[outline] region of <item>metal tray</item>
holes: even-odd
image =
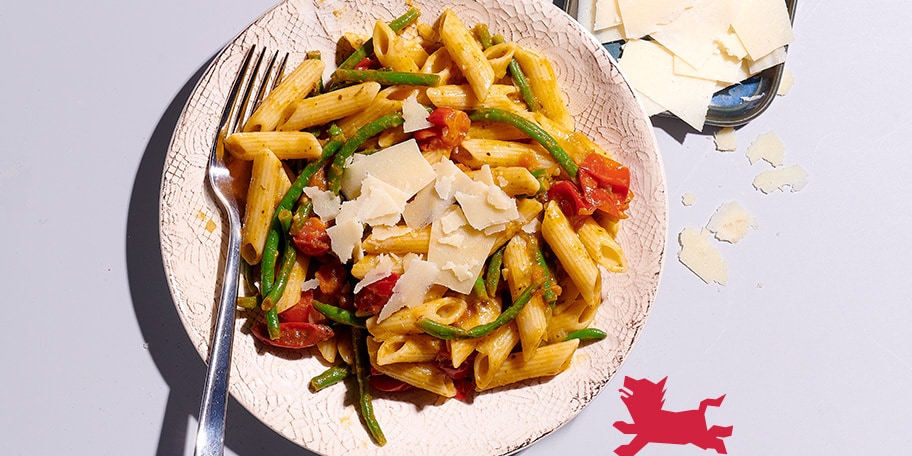
[[[714,94],[708,109],[705,125],[712,127],[735,127],[745,125],[760,115],[767,109],[774,99],[784,71],[784,64],[778,64],[763,71],[739,83],[725,88]],[[578,0],[555,0],[554,4],[561,8],[573,17],[577,18]],[[622,53],[623,40],[602,44],[617,61]],[[794,21],[797,0],[785,0],[790,19]],[[666,112],[658,115],[669,117],[674,115]]]

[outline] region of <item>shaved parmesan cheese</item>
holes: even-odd
[[[484,264],[494,245],[495,237],[487,235],[471,226],[459,206],[453,205],[445,215],[431,225],[431,234],[427,259],[440,267],[440,273],[435,283],[445,286],[459,293],[467,294],[472,290],[475,280],[479,275]],[[462,238],[462,242],[458,246],[442,241],[442,239],[459,234]]]
[[[354,219],[349,219],[345,221],[341,222],[337,219],[336,224],[328,228],[327,231],[331,241],[331,248],[342,263],[346,263],[353,258],[358,259],[361,257],[361,242],[363,234],[363,225]]]
[[[577,7],[577,18],[603,43],[626,40],[619,61],[636,92],[644,97],[643,105],[648,115],[669,112],[701,132],[705,121],[705,113],[715,92],[738,83],[786,60],[786,46],[794,40],[787,3],[779,0],[593,0],[592,4],[583,0]],[[652,45],[633,44],[644,40]],[[772,95],[764,93],[757,98]],[[614,24],[618,17],[622,23]]]
[[[428,120],[429,113],[425,107],[417,101],[417,94],[413,94],[403,100],[402,107],[402,115],[404,120],[403,127],[403,133],[410,133],[434,126]]]
[[[350,200],[357,198],[360,194],[362,184],[369,175],[399,189],[410,198],[425,186],[434,180],[436,176],[434,170],[423,156],[415,140],[410,139],[368,155],[355,154],[358,158],[353,160],[351,164],[346,167],[342,177],[342,193]]]
[[[657,31],[651,34],[651,37],[684,61],[696,68],[700,68],[718,49],[715,39],[729,30],[735,6],[732,0],[695,0],[690,8],[683,11],[677,18],[663,26]]]
[[[705,229],[714,234],[716,239],[726,242],[733,243],[740,241],[747,234],[750,227],[756,229],[757,224],[744,207],[736,201],[731,201],[721,205],[709,220]]]
[[[784,190],[785,187],[789,186],[792,192],[797,192],[806,186],[808,179],[807,172],[799,165],[794,165],[789,167],[773,169],[763,172],[756,176],[753,182],[753,186],[765,194],[771,193],[776,190]]]
[[[738,12],[732,21],[732,27],[752,59],[757,60],[775,50],[792,42],[794,37],[788,12],[782,0],[753,0],[739,2]]]
[[[726,127],[720,129],[714,133],[715,148],[719,151],[726,152],[737,150],[737,140],[734,128],[730,127]]]
[[[626,39],[638,39],[657,31],[661,25],[667,24],[675,19],[694,3],[694,0],[617,0],[617,6],[624,24]]]
[[[428,291],[439,275],[439,269],[436,264],[423,260],[415,259],[408,263],[404,273],[400,276],[393,289],[393,294],[377,316],[377,323],[382,321],[397,311],[405,307],[414,307],[424,302]]]
[[[634,40],[626,43],[624,47],[624,53],[619,63],[622,69],[636,88],[642,93],[697,130],[702,130],[709,104],[713,95],[719,88],[715,81],[677,75],[674,71],[674,55],[669,51],[655,42],[646,40]]]
[[[595,17],[593,27],[594,30],[599,31],[605,29],[614,27],[621,24],[621,19],[620,10],[618,4],[618,0],[606,0],[599,2],[595,2]]]
[[[341,198],[330,191],[323,191],[315,187],[305,187],[302,192],[311,200],[313,212],[318,215],[320,219],[324,222],[330,221],[336,217],[341,209]]]
[[[356,294],[360,292],[364,287],[377,282],[391,275],[396,262],[389,255],[383,254],[378,256],[378,263],[374,268],[368,271],[362,279],[353,287],[353,293]]]
[[[752,165],[758,160],[763,159],[775,167],[779,166],[783,163],[784,157],[784,145],[774,132],[770,131],[758,136],[749,146],[746,155]]]
[[[682,196],[682,204],[686,206],[692,206],[696,200],[696,196],[691,193],[684,193]]]
[[[409,196],[398,188],[376,178],[372,175],[368,175],[363,184],[362,192],[355,202],[359,204],[358,217],[359,221],[372,225],[394,225],[398,223],[405,208]]]
[[[707,283],[715,282],[721,285],[726,285],[728,277],[727,263],[716,248],[710,242],[710,233],[706,230],[699,230],[687,227],[679,235],[679,243],[681,247],[678,256],[680,262]]]
[[[794,75],[792,71],[788,69],[784,69],[781,77],[779,85],[777,89],[777,96],[785,96],[789,92],[792,87],[794,83]]]
[[[302,292],[309,291],[315,289],[319,287],[319,280],[315,278],[312,279],[304,281],[301,285],[301,290]]]

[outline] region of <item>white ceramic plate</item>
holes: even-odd
[[[619,237],[629,259],[629,272],[611,277],[604,285],[609,292],[594,324],[611,334],[607,339],[586,345],[577,351],[569,370],[553,378],[538,380],[477,394],[471,404],[455,400],[440,402],[422,391],[402,396],[377,395],[374,406],[389,443],[380,449],[374,445],[362,425],[345,387],[340,385],[314,394],[307,389],[308,380],[326,368],[309,352],[287,358],[258,350],[252,337],[237,324],[230,390],[235,398],[272,429],[309,450],[328,455],[373,455],[446,454],[499,455],[512,453],[542,438],[576,416],[606,385],[626,357],[646,321],[656,291],[663,262],[667,225],[667,200],[664,174],[651,125],[639,103],[608,53],[570,17],[545,0],[457,0],[446,2],[410,2],[421,8],[424,22],[434,22],[445,6],[454,10],[469,27],[484,21],[491,31],[544,53],[552,60],[578,128],[600,143],[619,142],[622,151],[617,158],[630,167],[635,198]],[[253,45],[295,52],[321,50],[325,56],[334,55],[334,44],[344,31],[367,32],[378,18],[389,21],[407,11],[403,0],[289,0],[266,12],[227,46],[203,75],[178,122],[165,164],[160,205],[162,254],[176,308],[190,337],[203,359],[207,357],[226,240],[221,213],[208,192],[205,175],[208,153],[230,85],[246,49]]]

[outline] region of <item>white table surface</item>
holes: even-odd
[[[657,380],[668,376],[665,410],[693,409],[701,399],[727,394],[723,405],[706,413],[710,424],[734,426],[733,436],[724,439],[731,455],[912,454],[912,278],[912,205],[909,201],[912,121],[909,87],[912,4],[904,0],[865,2],[800,0],[787,67],[795,73],[796,85],[761,117],[738,131],[739,150],[725,155],[715,150],[710,136],[692,133],[672,122],[659,122],[656,132],[666,165],[670,203],[669,253],[657,298],[644,332],[612,384],[574,420],[521,454],[608,454],[631,439],[610,425],[630,418],[616,390],[624,376]],[[3,48],[0,173],[0,235],[5,318],[0,355],[0,455],[189,455],[205,367],[183,331],[166,286],[158,242],[158,193],[165,150],[183,104],[209,58],[250,22],[273,4],[273,0],[120,2],[91,0],[70,2],[59,1],[6,3],[0,10],[0,35]],[[702,227],[721,202],[739,200],[758,221],[759,226],[738,244],[721,246],[732,276],[727,286],[706,285],[677,261],[677,234],[685,226]],[[799,164],[810,173],[807,187],[796,193],[763,194],[751,188],[752,177],[769,166],[750,165],[744,153],[751,140],[771,130],[786,144],[785,164]],[[229,407],[227,455],[311,455],[267,428],[233,401]],[[640,456],[716,454],[691,446],[648,444]],[[680,203],[684,192],[697,196],[692,207]]]

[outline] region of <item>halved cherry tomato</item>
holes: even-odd
[[[328,253],[331,247],[331,241],[326,229],[326,225],[317,217],[308,217],[305,221],[301,230],[298,234],[293,237],[293,241],[298,250],[307,255],[312,256],[319,256]]]
[[[312,289],[307,291],[302,292],[300,300],[296,304],[285,310],[278,315],[280,322],[311,322],[313,295]]]
[[[423,130],[416,131],[413,135],[422,150],[451,150],[460,145],[468,131],[471,121],[465,112],[447,107],[439,107],[430,113],[428,120],[433,126]]]
[[[578,177],[584,198],[594,207],[616,218],[626,218],[625,211],[629,208],[629,204],[633,197],[630,187],[630,175],[629,168],[607,157],[594,153],[590,153],[579,166]]]
[[[361,289],[354,297],[354,305],[357,310],[373,314],[378,313],[389,300],[393,293],[393,289],[400,276],[399,274],[393,273],[386,277],[370,284]]]
[[[583,195],[579,188],[575,184],[570,181],[561,181],[553,184],[549,189],[547,196],[549,200],[556,201],[562,212],[573,221],[579,217],[592,214],[595,208]]]
[[[331,338],[335,334],[329,326],[304,322],[283,322],[278,325],[282,333],[279,339],[274,340],[270,339],[265,323],[257,324],[251,328],[253,335],[263,343],[276,347],[297,349],[310,347],[324,340]]]

